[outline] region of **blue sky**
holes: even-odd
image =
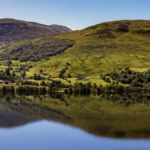
[[[131,19],[145,19],[150,20],[150,0],[0,0],[0,18],[13,18],[31,21],[39,22],[45,24],[59,24],[67,26],[73,29],[81,29],[86,27],[92,25],[102,22],[114,20]]]

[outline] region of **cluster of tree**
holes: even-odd
[[[70,47],[74,46],[73,45],[73,41],[69,40],[59,39],[53,38],[49,38],[48,40],[45,38],[43,38],[36,41],[37,42],[28,41],[20,45],[15,46],[13,49],[8,47],[8,49],[3,52],[0,57],[1,60],[19,60],[23,62],[32,61],[38,61],[42,59],[45,59],[51,56],[56,55],[63,52]]]
[[[120,84],[118,83],[126,84],[132,87],[134,87],[149,88],[150,86],[150,70],[149,70],[146,72],[136,72],[128,68],[124,68],[124,69],[115,70],[115,71],[102,75],[101,76],[102,79],[106,81],[106,82]]]
[[[18,86],[20,87],[16,88],[16,93],[20,95],[45,95],[47,93],[47,89],[44,87],[30,86]]]
[[[0,71],[0,80],[8,81],[13,82],[15,81],[16,77],[15,73],[12,72],[10,68],[6,68],[5,71]]]
[[[57,80],[53,80],[52,82],[48,84],[48,93],[54,93],[61,89],[68,88],[68,86],[63,83],[62,82]]]
[[[24,72],[29,71],[29,69],[33,67],[30,63],[30,65],[24,64],[22,65],[18,68],[18,72]]]
[[[26,86],[22,85],[15,87],[16,86],[11,86],[3,85],[5,86],[1,86],[0,89],[0,94],[6,95],[10,94],[11,95],[19,94],[17,95],[43,95],[48,94],[48,91],[46,87],[36,86]]]
[[[40,74],[34,74],[33,79],[36,80],[41,80],[42,78]]]
[[[99,94],[104,91],[104,88],[102,86],[98,86],[95,84],[91,84],[90,82],[88,83],[84,83],[84,84],[80,82],[79,83],[75,83],[72,87],[71,85],[63,91],[65,92],[63,93],[67,94],[82,95],[87,96],[93,94]]]
[[[92,94],[96,95],[94,94],[98,94],[98,95],[104,92],[106,92],[104,91],[108,89],[107,88],[100,85],[99,86],[95,84],[90,83],[92,82],[84,83],[78,82],[73,85],[69,84],[67,85],[63,83],[60,81],[54,81],[48,84],[48,93],[54,93],[60,90],[64,91],[65,94],[73,95],[71,94],[78,95],[83,95],[87,96]]]
[[[112,83],[111,84],[104,87],[103,88],[104,93],[120,93],[120,94],[124,93],[128,94],[126,93],[136,93],[140,92],[141,93],[145,93],[150,92],[150,88],[148,87],[138,87],[128,86],[122,85],[118,83],[114,83],[116,82]]]
[[[13,95],[15,94],[15,90],[14,86],[3,86],[0,88],[0,91],[4,96],[5,94],[10,95],[8,94]]]
[[[65,68],[61,70],[59,74],[59,78],[65,79],[63,78],[65,78],[65,74],[67,70],[66,66]]]
[[[21,85],[28,85],[39,86],[39,83],[37,82],[27,80],[23,80],[22,82],[21,80]]]
[[[111,94],[105,93],[101,94],[101,97],[106,100],[108,100],[122,104],[127,105],[125,106],[132,104],[137,103],[135,104],[140,103],[149,104],[150,100],[150,95],[145,93],[135,93],[131,92],[127,94],[125,93],[126,94],[115,93]]]
[[[67,71],[70,65],[71,67],[71,64],[70,63],[66,63],[65,68],[62,69],[59,74],[59,77],[63,79],[65,78],[65,74]],[[70,77],[69,74],[68,76]]]

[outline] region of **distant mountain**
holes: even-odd
[[[55,25],[50,25],[49,28],[50,29],[52,33],[56,34],[60,34],[69,32],[73,31],[71,29],[65,26],[59,25],[53,24]]]
[[[22,21],[20,20],[11,19],[5,18],[7,19],[0,19],[0,43],[4,43],[13,42],[24,40],[28,40],[36,38],[43,36],[50,35],[55,35],[64,33],[69,32],[72,30],[64,26],[58,25],[45,25],[33,22]]]

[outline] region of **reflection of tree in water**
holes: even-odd
[[[128,106],[128,105],[133,104],[141,103],[149,105],[150,101],[150,94],[142,93],[136,93],[120,94],[116,93],[112,94],[108,94],[104,93],[106,94],[101,95],[101,97],[107,100],[108,100],[122,104],[124,104]]]
[[[40,102],[44,101],[42,97],[37,97],[35,96],[33,97],[34,101],[30,102],[30,100],[26,97],[24,96],[20,97],[13,95],[9,95],[11,96],[0,96],[0,126],[3,127],[9,127],[18,126],[31,122],[39,120],[44,120],[42,119],[57,121],[64,121],[64,122],[70,119],[70,118],[66,116],[62,113],[58,111],[51,109],[45,106],[40,106]]]
[[[114,94],[114,95],[105,94],[98,96],[85,96],[63,95],[59,93],[55,93],[50,96],[32,96],[4,95],[0,95],[0,127],[12,127],[19,126],[36,121],[43,120],[55,121],[73,126],[78,127],[94,135],[101,136],[113,137],[126,138],[150,138],[150,124],[149,117],[150,119],[149,99],[150,97],[147,95],[139,95],[135,94],[123,95]]]

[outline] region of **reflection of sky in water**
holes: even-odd
[[[0,149],[3,150],[135,150],[149,150],[150,148],[150,141],[136,140],[131,141],[129,140],[116,140],[105,138],[101,138],[95,137],[82,131],[78,129],[52,122],[42,121],[43,122],[38,122],[21,127],[17,128],[9,129],[0,129]]]

